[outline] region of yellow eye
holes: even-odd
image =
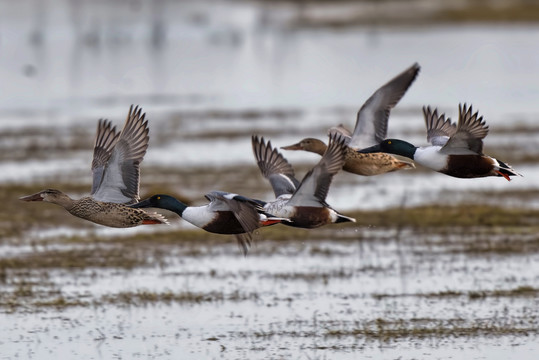
[[[162,198],[159,196],[156,198],[159,200]]]
[[[388,141],[387,144],[391,144],[391,141]]]

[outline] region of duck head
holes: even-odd
[[[19,198],[20,200],[25,201],[41,201],[53,203],[63,205],[72,202],[72,199],[67,195],[58,190],[54,189],[47,189],[37,193]]]
[[[326,150],[327,146],[323,141],[313,138],[306,138],[295,144],[287,146],[281,147],[281,149],[288,150],[302,150],[317,153],[323,155]]]
[[[378,144],[358,151],[360,153],[376,153],[380,152],[394,154],[406,157],[414,160],[414,155],[416,151],[417,147],[412,144],[402,140],[394,139],[386,139]]]
[[[187,205],[183,203],[175,198],[169,195],[157,194],[150,197],[135,204],[129,205],[129,207],[136,208],[148,208],[150,207],[164,209],[176,212],[180,217],[187,206]]]

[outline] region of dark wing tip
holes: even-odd
[[[459,117],[458,130],[467,132],[475,138],[478,139],[482,139],[488,135],[489,128],[482,116],[480,116],[478,111],[474,112],[472,105],[468,106],[465,102],[464,104],[459,104]]]

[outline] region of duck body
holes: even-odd
[[[73,208],[67,209],[70,214],[78,217],[104,226],[120,228],[126,228],[140,225],[163,224],[167,221],[160,215],[155,213],[151,214],[139,209],[134,209],[122,204],[102,202],[93,200],[91,197],[84,197],[74,202]]]
[[[244,234],[246,231],[236,217],[233,211],[229,210],[218,210],[214,211],[210,209],[209,205],[202,205],[204,206],[187,207],[180,216],[185,220],[193,225],[211,233],[222,234]],[[259,226],[264,226],[261,222]]]
[[[354,148],[347,147],[345,155],[345,163],[343,167],[343,171],[364,176],[373,176],[404,169],[410,169],[415,168],[415,165],[411,162],[398,159],[396,157],[386,153],[380,153],[364,154],[358,153]]]
[[[413,159],[419,164],[438,172],[457,178],[473,178],[493,176],[501,176],[506,177],[517,175],[511,167],[500,161],[489,156],[476,154],[451,155],[443,154],[440,146],[432,146],[430,147],[421,147],[417,149]]]
[[[414,163],[407,161],[398,159],[394,156],[387,153],[358,153],[356,149],[347,146],[345,150],[345,161],[342,170],[351,173],[363,176],[373,176],[404,169],[415,168]],[[301,150],[318,154],[323,155],[328,146],[321,140],[313,138],[306,138],[295,144],[282,147],[285,150]]]
[[[279,196],[276,200],[267,203],[264,207],[265,211],[279,217],[287,218],[291,221],[287,222],[283,222],[282,224],[293,227],[304,228],[317,228],[328,224],[351,221],[355,223],[355,219],[346,216],[339,213],[328,206],[317,206],[287,205],[292,195],[288,194]]]
[[[149,213],[143,210],[131,208],[123,204],[103,202],[97,201],[91,197],[84,197],[76,201],[58,190],[52,189],[48,189],[26,197],[21,198],[21,200],[28,201],[41,201],[54,203],[63,207],[72,215],[104,226],[119,228],[127,228],[140,225],[163,224],[167,223],[166,219],[161,215],[156,213]]]

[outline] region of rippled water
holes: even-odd
[[[89,271],[85,270],[49,271],[47,279],[66,296],[90,302],[111,294],[132,293],[178,293],[201,294],[210,300],[146,304],[133,296],[131,306],[120,301],[117,305],[74,307],[59,312],[45,309],[32,315],[19,311],[13,314],[0,314],[2,324],[0,345],[8,358],[48,358],[52,356],[95,358],[235,358],[295,357],[299,359],[324,358],[356,358],[360,355],[386,359],[403,358],[454,357],[504,359],[510,358],[533,359],[536,348],[535,335],[523,336],[513,332],[523,329],[537,329],[537,297],[492,295],[473,297],[476,293],[517,289],[537,282],[537,254],[478,256],[472,253],[455,253],[449,248],[464,244],[460,238],[444,238],[438,245],[416,234],[407,234],[401,242],[392,240],[326,241],[279,244],[280,250],[268,257],[263,251],[276,244],[264,242],[246,258],[239,257],[233,246],[212,249],[204,256],[190,256],[183,247],[169,248],[161,266],[122,271],[114,270]],[[486,336],[474,332],[474,326],[514,330],[506,335]],[[418,337],[414,334],[430,327],[450,332],[444,336],[427,333]],[[389,336],[391,329],[402,332],[402,336]],[[470,335],[459,334],[459,329],[469,329]],[[360,333],[369,328],[376,336]],[[383,335],[384,326],[388,332],[387,340]]]

